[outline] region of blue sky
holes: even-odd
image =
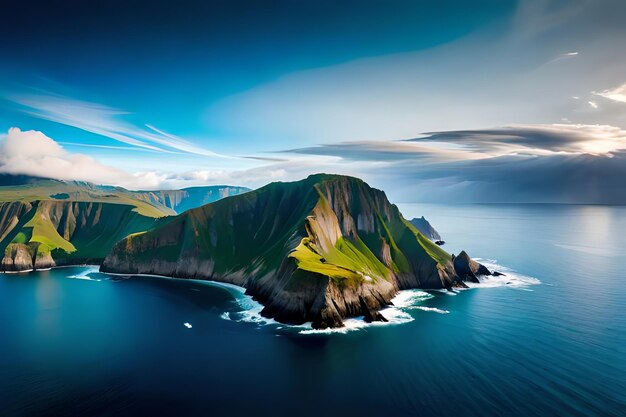
[[[514,176],[502,185],[502,167],[476,176],[473,165],[501,167],[498,157],[507,159],[506,167],[531,165],[556,172],[576,160],[583,173],[599,164],[603,175],[618,175],[614,167],[626,149],[626,26],[626,5],[618,0],[444,1],[283,1],[124,2],[114,1],[96,7],[79,1],[14,3],[4,13],[10,17],[0,29],[3,63],[0,74],[0,142],[49,145],[55,159],[26,154],[30,148],[13,146],[0,157],[0,171],[69,178],[57,168],[84,156],[92,169],[72,170],[72,177],[136,188],[169,188],[220,182],[255,187],[276,180],[293,180],[321,170],[360,176],[402,201],[467,201],[480,194],[479,201],[491,199],[497,187],[517,189],[506,200],[547,201],[569,186],[560,181],[545,189],[534,183],[516,184]],[[555,202],[605,202],[610,190],[598,193],[561,192]],[[566,144],[555,150],[547,139],[557,136]],[[393,188],[398,185],[415,190],[409,197]],[[594,168],[593,182],[605,183]]]

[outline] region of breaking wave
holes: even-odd
[[[496,271],[505,274],[500,276],[479,276],[480,283],[466,283],[471,288],[485,288],[506,286],[515,288],[528,290],[526,287],[533,285],[537,285],[541,283],[539,279],[521,274],[507,267],[498,264],[497,261],[488,259],[475,258],[476,261],[479,262],[488,268],[492,272]]]
[[[78,279],[90,281],[102,281],[103,279],[98,267],[90,267],[81,272],[81,273],[73,275],[68,275],[67,278],[76,279]],[[100,275],[100,277],[96,278],[91,275]]]

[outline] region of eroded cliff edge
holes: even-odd
[[[384,192],[372,188],[357,178],[319,174],[294,183],[274,183],[255,191],[225,199],[184,213],[147,232],[131,235],[115,245],[100,267],[103,272],[131,274],[154,274],[182,278],[207,279],[235,284],[246,288],[248,293],[264,305],[263,315],[288,323],[299,324],[310,321],[315,328],[343,326],[342,318],[367,315],[389,304],[398,290],[416,288],[433,289],[463,287],[467,274],[457,275],[452,257],[416,230],[386,198]]]
[[[0,271],[15,272],[49,268],[54,266],[90,263],[100,263],[114,244],[128,234],[150,228],[159,220],[137,213],[131,205],[91,202],[54,201],[44,200],[31,202],[0,202]]]

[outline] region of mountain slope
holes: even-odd
[[[152,230],[130,236],[115,245],[100,267],[104,272],[157,274],[185,278],[208,279],[240,285],[265,306],[262,314],[291,324],[311,321],[316,328],[342,326],[342,318],[360,315],[372,316],[371,312],[387,305],[398,290],[412,288],[446,288],[465,285],[455,272],[451,256],[418,232],[387,199],[384,192],[372,188],[358,178],[320,174],[292,183],[274,183],[255,191],[221,200],[165,220]]]
[[[99,264],[115,243],[129,234],[146,230],[159,222],[155,220],[176,214],[176,210],[182,210],[249,190],[242,187],[217,186],[199,187],[182,190],[158,191],[131,191],[118,187],[95,185],[87,182],[63,181],[25,176],[0,174],[0,270],[16,271],[46,268],[57,265],[91,262]]]
[[[16,271],[47,268],[58,265],[101,261],[113,244],[131,233],[146,230],[156,223],[157,219],[139,214],[132,205],[91,202],[65,202],[44,200],[31,203],[21,202],[0,203],[0,250],[4,255],[0,266],[0,270]]]

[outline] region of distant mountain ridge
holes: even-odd
[[[137,199],[144,200],[156,205],[161,205],[173,210],[178,214],[190,209],[198,207],[218,200],[229,196],[241,194],[251,190],[245,187],[221,185],[210,186],[190,187],[176,190],[138,191],[131,191]]]
[[[189,209],[197,207],[217,200],[222,198],[247,192],[249,188],[237,186],[222,185],[191,187],[178,190],[133,191],[120,187],[94,184],[89,182],[79,181],[66,181],[21,175],[0,174],[0,202],[15,201],[55,200],[94,201],[134,205],[140,213],[154,217],[177,214]]]
[[[264,305],[263,315],[288,323],[312,322],[314,328],[340,327],[346,317],[363,315],[367,320],[385,320],[377,310],[391,303],[391,299],[400,289],[421,288],[434,289],[466,286],[463,281],[477,278],[465,272],[457,274],[452,256],[429,240],[401,215],[397,207],[388,201],[384,192],[372,188],[360,179],[337,175],[317,174],[300,181],[288,183],[273,183],[254,191],[215,202],[166,219],[149,231],[131,235],[115,245],[101,266],[101,271],[130,274],[156,274],[181,278],[207,279],[239,285]],[[467,260],[463,258],[457,261],[459,267],[464,267]]]

